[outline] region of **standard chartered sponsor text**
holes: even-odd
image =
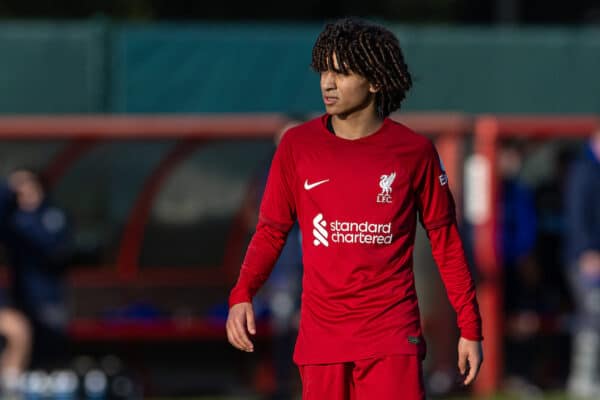
[[[332,242],[337,243],[362,244],[391,244],[394,235],[391,232],[391,223],[379,224],[370,223],[366,221],[362,222],[338,221],[331,221],[329,225],[331,233],[330,237]]]

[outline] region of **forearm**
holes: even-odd
[[[256,232],[252,238],[248,247],[240,272],[238,280],[229,297],[229,306],[239,303],[244,302],[251,302],[254,296],[262,286],[269,276],[274,266],[285,243],[290,226],[279,225],[272,222],[261,219],[258,224]]]
[[[471,340],[482,340],[481,319],[477,302],[474,283],[467,264],[461,240],[455,223],[427,231],[431,244],[433,257],[438,267],[450,301],[457,314],[457,321],[462,337]]]

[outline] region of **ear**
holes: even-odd
[[[381,88],[382,87],[378,84],[374,84],[370,83],[369,86],[369,92],[374,94],[379,92]]]

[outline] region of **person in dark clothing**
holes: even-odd
[[[0,185],[5,201],[0,206],[0,215],[5,215],[0,225],[0,239],[6,250],[10,269],[12,298],[15,307],[23,312],[30,322],[33,329],[33,341],[32,362],[34,366],[38,363],[53,362],[66,353],[66,338],[67,310],[65,302],[65,292],[64,275],[70,253],[71,243],[71,233],[65,212],[51,203],[40,175],[32,170],[23,168],[13,171],[5,182]]]
[[[595,399],[600,398],[600,130],[593,135],[585,149],[583,156],[574,163],[569,173],[565,199],[567,225],[565,243],[565,250],[567,271],[575,302],[577,322],[573,334],[572,358],[568,383],[568,391],[574,397]]]
[[[536,240],[536,232],[537,220],[533,190],[524,183],[519,176],[523,161],[523,150],[520,143],[515,141],[508,141],[501,146],[499,154],[499,169],[501,181],[500,202],[499,206],[500,216],[498,235],[498,244],[503,264],[506,282],[505,308],[507,312],[516,312],[532,306],[531,302],[535,295],[529,290],[533,288],[532,276],[536,274],[530,271],[533,267],[532,261]]]
[[[525,152],[523,143],[517,140],[505,140],[500,147],[498,157],[498,167],[500,176],[499,225],[497,245],[501,256],[504,276],[504,303],[506,318],[507,334],[505,338],[506,371],[505,388],[508,392],[536,389],[530,381],[535,360],[526,349],[531,348],[535,343],[541,288],[541,273],[534,257],[537,221],[533,190],[527,186],[520,176]]]
[[[564,195],[568,180],[568,172],[574,156],[572,148],[566,147],[557,151],[554,163],[554,173],[549,177],[536,186],[536,205],[538,224],[536,255],[539,265],[543,266],[543,285],[545,294],[544,299],[546,303],[546,311],[555,314],[563,314],[572,310],[571,300],[564,272],[563,242],[566,221]]]
[[[562,361],[568,359],[570,348],[566,321],[570,319],[574,308],[572,299],[565,273],[563,251],[563,247],[566,225],[564,197],[568,176],[569,168],[575,155],[571,145],[565,145],[558,148],[551,161],[552,169],[551,173],[536,185],[536,207],[538,222],[535,256],[541,271],[540,283],[541,291],[539,298],[540,306],[539,312],[542,324],[551,328],[535,336],[536,361],[533,373],[534,380],[543,388],[557,387],[563,383],[568,371],[568,365]]]
[[[0,290],[0,335],[3,339],[0,345],[0,398],[11,398],[19,391],[19,384],[22,374],[28,366],[31,349],[31,330],[30,325],[25,316],[11,304],[4,290]],[[10,202],[13,196],[9,190],[3,190],[0,186],[0,226],[4,226],[7,218],[8,207],[1,206]]]

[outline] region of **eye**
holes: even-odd
[[[344,73],[340,71],[332,70],[327,70],[325,71],[321,71],[320,73],[321,77],[325,76],[330,74],[334,79],[336,79],[340,77],[348,76],[349,75],[348,73]]]

